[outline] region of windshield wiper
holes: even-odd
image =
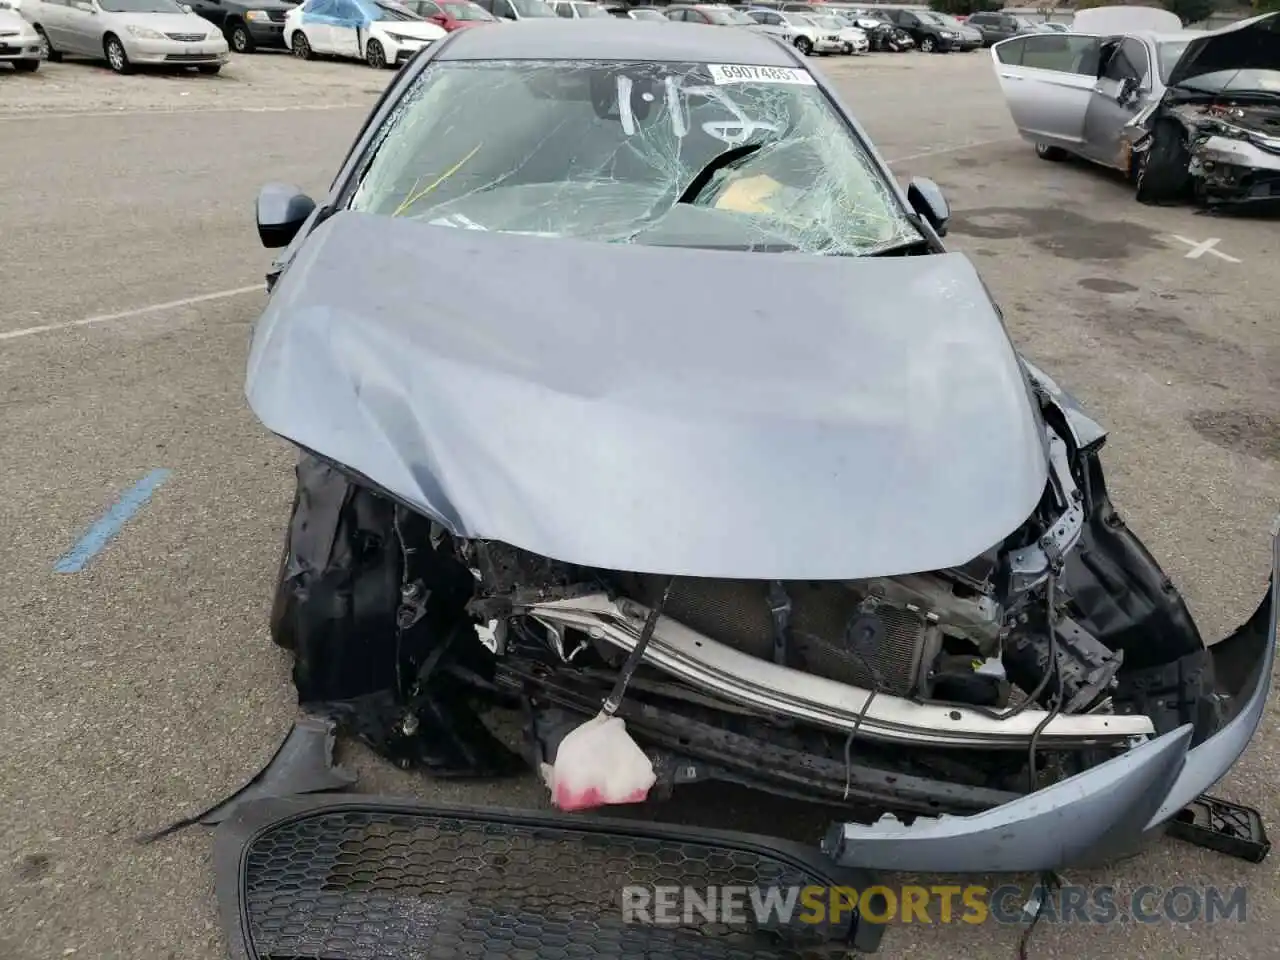
[[[704,191],[717,172],[759,151],[766,144],[762,143],[751,143],[731,148],[719,154],[704,166],[692,179],[689,184],[676,200],[676,204],[690,204],[695,202]]]
[[[929,241],[923,238],[918,238],[890,244],[858,255],[865,257],[896,256],[909,256],[917,254],[927,254],[931,252],[931,247]]]

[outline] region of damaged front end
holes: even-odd
[[[1280,89],[1279,85],[1273,102],[1264,105],[1212,102],[1208,104],[1194,101],[1166,107],[1166,114],[1183,124],[1190,142],[1189,172],[1195,183],[1198,195],[1211,205],[1254,203],[1280,204]]]
[[[694,780],[733,781],[844,810],[825,847],[834,858],[870,869],[999,871],[1049,869],[1126,852],[1152,836],[1230,768],[1254,734],[1268,691],[1277,628],[1272,594],[1233,637],[1207,648],[1177,590],[1110,503],[1099,455],[1106,433],[1044,373],[1018,357],[976,272],[960,254],[888,259],[780,257],[721,251],[652,249],[438,228],[340,213],[320,227],[279,284],[254,335],[247,396],[265,425],[304,449],[272,621],[273,638],[294,652],[298,696],[401,765],[448,776],[490,776],[555,766],[563,744],[624,687],[615,712],[651,767],[649,797]],[[681,292],[711,284],[730,327],[695,320]],[[509,304],[468,267],[478,254],[508,264]],[[571,304],[548,290],[548,258],[577,279]],[[789,291],[806,281],[831,299],[796,313]],[[404,283],[370,300],[371,278],[391,274]],[[518,717],[521,737],[505,737],[502,718]],[[869,825],[854,821],[870,808],[889,816]],[[560,304],[556,317],[535,315],[541,302]]]
[[[1189,187],[1199,202],[1210,207],[1280,207],[1280,15],[1269,14],[1193,40],[1171,70],[1166,94],[1134,120],[1132,127],[1139,132],[1133,147],[1136,161],[1155,174],[1149,179],[1158,186],[1152,193]]]
[[[653,763],[658,795],[681,783],[706,779],[737,782],[798,798],[888,812],[877,823],[833,826],[824,848],[842,862],[870,869],[1013,871],[1047,869],[1132,851],[1223,775],[1253,736],[1266,697],[1276,634],[1274,595],[1232,637],[1206,649],[1176,590],[1111,506],[1096,453],[1100,433],[1065,441],[1048,427],[1060,472],[1041,512],[1005,543],[966,566],[928,574],[834,582],[676,578],[643,661],[617,713]],[[363,549],[351,554],[342,540],[292,540],[272,626],[277,640],[299,652],[294,673],[304,700],[327,699],[330,713],[402,766],[422,763],[438,775],[496,775],[520,766],[482,720],[493,706],[515,707],[524,718],[525,762],[536,768],[555,762],[559,740],[598,710],[670,577],[563,564],[496,541],[460,539],[320,461],[304,455],[294,527],[340,529]],[[1071,438],[1071,422],[1046,392],[1046,418]],[[336,500],[310,497],[327,486],[343,492]]]

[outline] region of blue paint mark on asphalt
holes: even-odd
[[[126,491],[93,525],[75,545],[54,564],[54,571],[61,573],[72,573],[82,571],[97,553],[101,551],[133,515],[146,504],[156,489],[164,483],[172,472],[167,469],[154,469]]]

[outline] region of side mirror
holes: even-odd
[[[316,207],[315,202],[295,185],[280,183],[271,183],[264,186],[258,194],[256,205],[256,220],[258,233],[263,246],[267,248],[279,248],[288,246]]]
[[[96,10],[91,3],[85,2],[76,2],[74,5],[75,8],[84,12],[92,14],[96,13]]]
[[[930,224],[940,238],[947,234],[947,225],[950,218],[950,208],[939,186],[931,179],[916,177],[911,180],[907,193],[908,201],[913,210]]]
[[[430,21],[439,25],[442,25],[446,23],[446,18],[441,14],[435,14],[437,15],[432,15],[428,18]]]

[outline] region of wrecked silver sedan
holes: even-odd
[[[1179,18],[1163,10],[1141,7],[1081,10],[1073,34],[1026,35],[998,43],[992,49],[993,60],[1011,115],[1020,133],[1048,161],[1074,155],[1120,171],[1132,180],[1140,202],[1165,203],[1194,199],[1205,206],[1280,205],[1280,13],[1267,14],[1212,32],[1182,30]]]
[[[1208,647],[1176,589],[1109,500],[1100,455],[1107,434],[1048,376],[1014,351],[999,310],[968,258],[943,248],[948,209],[935,184],[917,179],[905,191],[829,86],[791,50],[755,33],[600,21],[454,33],[409,65],[372,114],[326,198],[317,204],[285,184],[263,188],[258,231],[280,254],[271,298],[254,332],[245,391],[261,423],[302,450],[271,624],[275,641],[294,652],[298,698],[399,764],[446,776],[495,776],[532,768],[554,777],[561,743],[601,714],[620,722],[644,760],[633,802],[699,779],[734,781],[847,809],[824,844],[830,856],[868,868],[986,871],[1045,869],[1128,850],[1152,836],[1227,772],[1253,736],[1269,690],[1276,626],[1272,591],[1235,635]],[[616,798],[612,755],[593,756],[605,799]],[[506,708],[522,719],[522,747],[499,737]],[[872,824],[852,820],[870,805],[885,814]]]

